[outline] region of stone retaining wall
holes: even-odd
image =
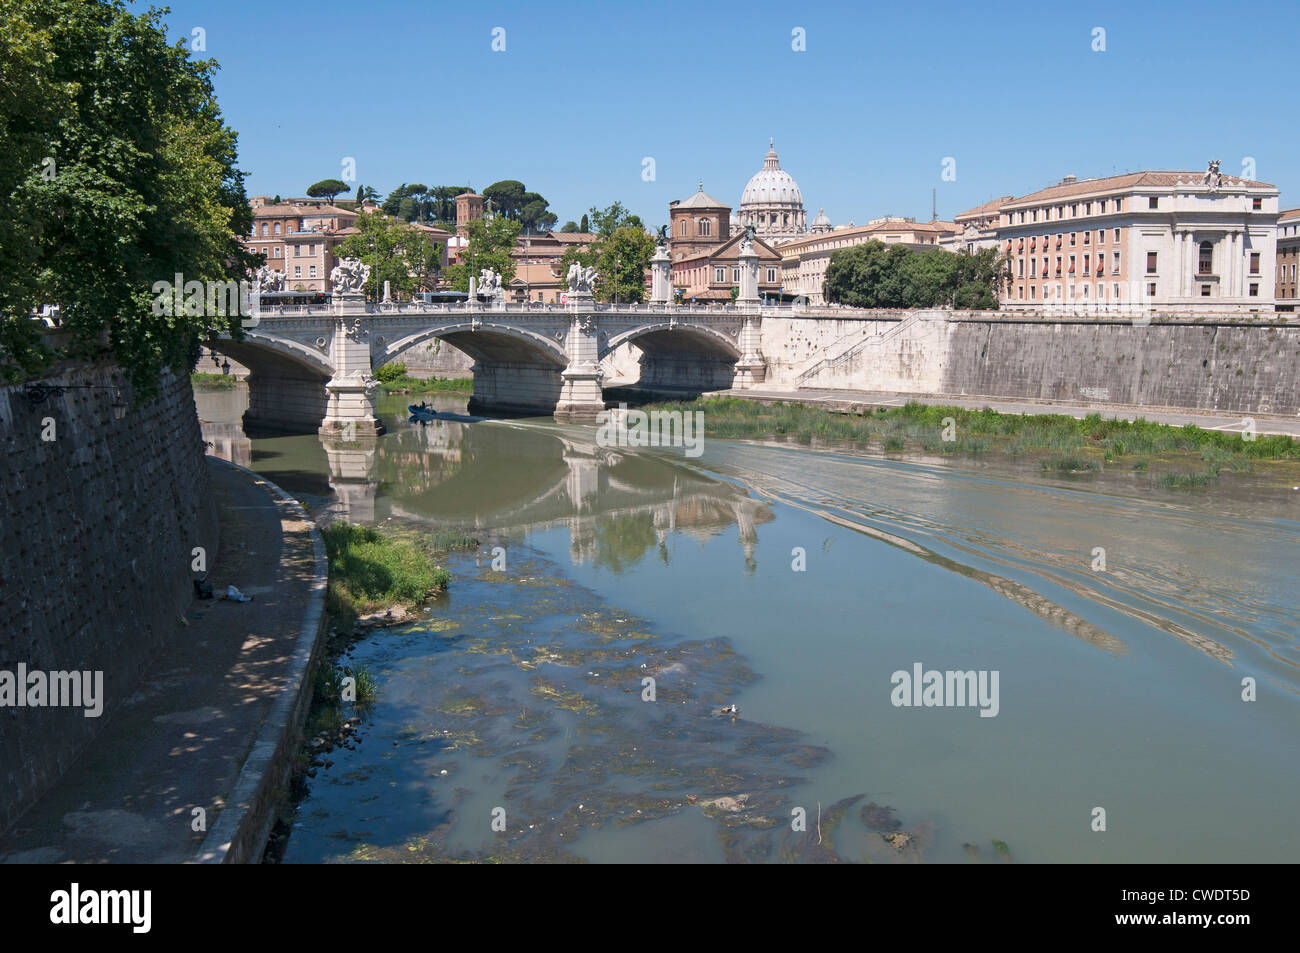
[[[208,560],[217,553],[218,527],[189,377],[165,374],[159,395],[136,408],[125,386],[120,418],[114,413],[114,387],[123,385],[122,373],[111,365],[68,367],[45,382],[67,386],[63,393],[31,405],[20,387],[0,388],[0,646],[0,671],[15,672],[20,662],[30,671],[103,671],[104,712],[97,718],[85,717],[83,707],[0,708],[0,829],[6,828],[63,773],[121,701],[163,640],[173,635],[192,598],[194,547],[202,547]]]

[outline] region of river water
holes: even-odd
[[[327,446],[315,435],[247,439],[239,429],[245,391],[200,391],[196,399],[213,452],[249,466],[307,502],[319,516],[433,531],[461,528],[480,545],[448,556],[451,589],[414,623],[369,634],[345,660],[377,675],[378,700],[365,710],[360,743],[333,751],[301,802],[282,862],[481,859],[626,861],[1123,862],[1293,862],[1300,836],[1294,808],[1300,776],[1300,602],[1296,594],[1300,495],[1269,487],[1156,490],[1142,483],[1051,477],[1009,464],[872,457],[847,452],[709,439],[696,459],[675,448],[602,448],[591,425],[465,418],[462,397],[431,399],[449,418],[411,424],[400,396],[379,402],[387,433],[368,447]],[[963,700],[942,692],[930,702],[895,685],[919,669],[977,673],[990,694]]]

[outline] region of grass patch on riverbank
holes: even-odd
[[[473,393],[473,379],[469,377],[463,378],[431,378],[423,379],[402,375],[386,381],[381,381],[379,386],[389,393],[425,394],[430,393]]]
[[[235,388],[241,383],[240,379],[230,375],[197,372],[190,374],[192,386],[213,389],[227,390]]]
[[[730,397],[643,404],[645,410],[703,411],[705,435],[733,439],[778,439],[805,445],[846,443],[884,453],[1001,454],[1039,456],[1042,471],[1056,473],[1102,472],[1111,463],[1128,470],[1147,471],[1154,460],[1169,465],[1195,462],[1203,466],[1192,473],[1166,474],[1156,479],[1165,487],[1199,486],[1218,478],[1219,469],[1250,473],[1255,461],[1300,461],[1300,443],[1287,436],[1261,436],[1248,441],[1239,433],[1203,429],[1194,425],[1175,427],[1139,418],[1131,421],[1091,414],[1081,419],[1062,414],[1011,414],[913,402],[860,415],[837,413],[818,406],[783,402],[770,404]]]
[[[325,528],[323,532],[329,564],[329,578],[326,607],[331,615],[348,624],[358,616],[400,605],[409,608],[445,590],[449,580],[448,570],[435,564],[431,551],[414,540],[395,537],[372,528],[340,522]]]

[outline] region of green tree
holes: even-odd
[[[584,214],[581,219],[579,230],[582,233],[589,233],[590,229],[588,216]]]
[[[561,227],[560,232],[563,233],[574,233],[579,231],[579,225],[570,219]]]
[[[596,237],[587,248],[568,248],[560,261],[560,274],[567,274],[568,267],[575,262],[598,269],[594,295],[598,300],[628,303],[642,301],[644,297],[644,275],[654,254],[655,240],[644,228],[639,217],[631,213],[618,201],[602,210],[594,207],[589,212],[590,220],[596,224]],[[589,216],[583,215],[584,223]]]
[[[357,207],[368,201],[373,201],[378,198],[378,193],[373,187],[358,185],[355,198],[355,202]]]
[[[57,304],[71,339],[62,352],[78,359],[98,356],[105,331],[111,351],[142,398],[156,391],[160,369],[188,370],[194,366],[201,341],[224,332],[240,337],[240,319],[233,309],[191,299],[178,310],[168,289],[178,272],[186,282],[223,283],[241,280],[261,257],[246,252],[241,240],[251,229],[252,218],[237,161],[236,134],[225,125],[212,90],[213,60],[191,60],[186,43],[169,44],[159,9],[133,16],[119,0],[0,0],[0,185],[0,370],[11,381],[39,371],[55,357],[40,344],[30,315],[39,304]]]
[[[419,229],[392,219],[379,212],[362,212],[354,223],[360,233],[350,236],[338,245],[334,253],[336,258],[353,257],[372,267],[366,290],[370,296],[382,296],[383,285],[387,280],[392,294],[407,295],[417,290],[430,290],[436,280],[441,253],[440,246]]]
[[[985,249],[971,256],[964,252],[955,254],[941,248],[912,249],[904,245],[872,242],[834,251],[825,273],[823,293],[827,301],[862,308],[910,308],[955,307],[963,309],[997,309],[999,286],[1009,275],[1005,259],[994,249]]]
[[[326,197],[332,202],[336,196],[348,190],[347,184],[337,179],[326,179],[315,183],[308,188],[306,193],[310,197]]]
[[[485,200],[491,200],[493,211],[510,218],[518,219],[521,211],[525,204],[525,197],[526,191],[523,183],[516,180],[504,180],[491,184],[481,192]]]
[[[467,244],[460,262],[446,269],[446,278],[453,290],[468,291],[469,278],[478,276],[480,269],[489,268],[500,274],[503,286],[508,286],[515,274],[515,263],[510,254],[521,229],[520,223],[504,216],[496,216],[490,219],[476,219],[467,223]]]

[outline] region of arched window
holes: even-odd
[[[788,213],[783,215],[783,225],[789,226],[789,217]]]
[[[683,237],[687,235],[687,223],[684,219],[680,224],[680,233]]]
[[[698,223],[698,234],[701,236],[708,236],[710,233],[710,223],[708,219],[701,219]]]
[[[1199,259],[1198,274],[1213,274],[1213,243],[1205,241],[1199,244]]]

